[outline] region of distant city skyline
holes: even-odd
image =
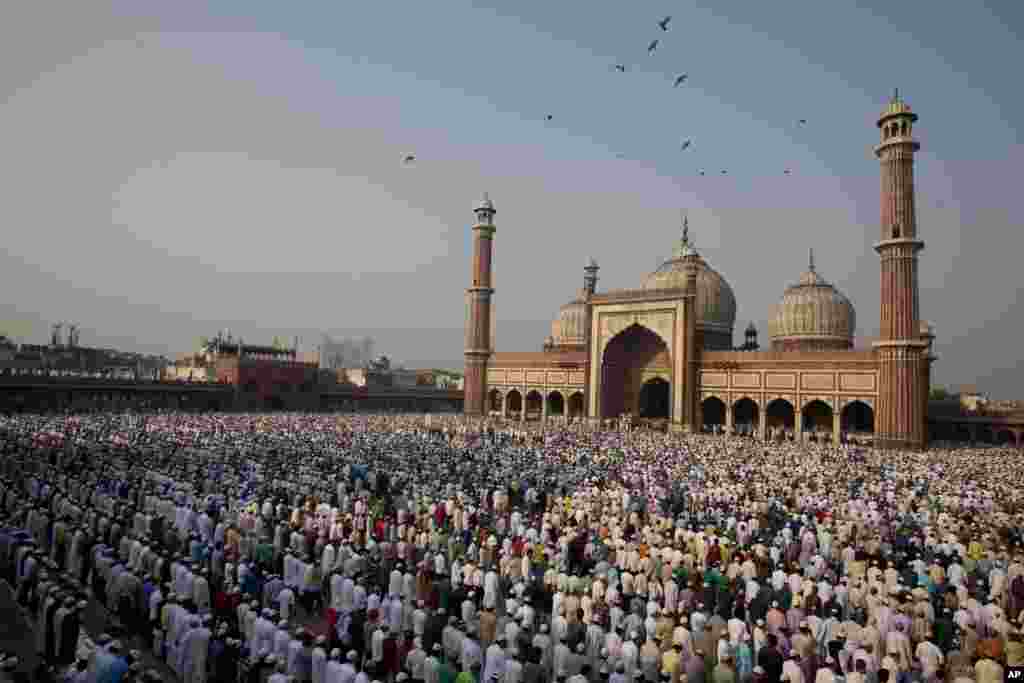
[[[1017,261],[1024,250],[1024,210],[1015,198],[1024,164],[1024,95],[1015,87],[1024,9],[1012,3],[963,3],[930,13],[923,2],[895,3],[867,0],[825,6],[785,0],[761,6],[737,0],[608,4],[532,0],[291,7],[234,2],[101,1],[80,5],[41,0],[0,9],[0,87],[8,95],[0,105],[0,179],[5,189],[0,216],[7,238],[0,256],[0,322],[45,343],[52,321],[77,321],[83,344],[169,355],[189,350],[199,336],[227,327],[256,342],[299,335],[311,350],[321,334],[374,338],[380,351],[409,365],[461,368],[472,204],[487,190],[497,207],[495,255],[497,350],[539,349],[561,304],[573,299],[590,256],[601,264],[599,289],[634,287],[672,252],[683,208],[700,254],[733,285],[738,305],[736,345],[751,320],[765,346],[769,311],[805,267],[808,247],[814,247],[818,271],[847,295],[857,309],[858,338],[874,337],[878,328],[878,174],[874,121],[895,86],[918,113],[917,213],[921,239],[921,314],[937,331],[934,383],[951,387],[974,383],[994,397],[1020,398],[1024,375],[1019,349],[1024,307]],[[655,23],[667,13],[675,17],[666,34]],[[985,51],[963,36],[985,36]]]

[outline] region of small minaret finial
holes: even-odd
[[[688,246],[689,242],[688,213],[684,210],[683,213],[683,223],[682,242]]]
[[[813,246],[809,250],[809,272],[815,272],[814,255]]]
[[[899,90],[897,86],[895,89],[894,87],[893,100],[894,102],[899,101]]]

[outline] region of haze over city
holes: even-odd
[[[1020,38],[1024,12],[1010,3],[959,3],[932,13],[923,2],[814,4],[795,2],[475,2],[452,0],[440,3],[307,4],[158,2],[25,3],[0,9],[0,179],[3,183],[0,322],[28,341],[44,342],[51,322],[72,319],[81,325],[83,343],[170,354],[193,349],[197,338],[227,328],[253,342],[281,335],[315,347],[322,334],[375,338],[377,349],[413,366],[461,367],[472,206],[486,190],[496,204],[495,293],[498,351],[539,348],[557,311],[579,289],[588,257],[601,263],[599,288],[634,287],[672,251],[686,209],[696,247],[737,293],[737,338],[750,320],[766,342],[769,310],[806,267],[811,246],[819,272],[854,301],[860,338],[878,331],[878,167],[874,121],[895,87],[921,117],[916,172],[918,230],[927,247],[921,255],[921,316],[936,326],[934,384],[975,384],[997,397],[1019,397],[1024,365],[1019,361],[1024,213],[1014,198],[1024,161],[1020,127],[1024,106],[1014,67],[1024,59]],[[672,14],[671,31],[660,31],[656,21]]]

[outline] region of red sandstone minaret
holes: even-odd
[[[697,372],[698,357],[696,323],[696,298],[699,255],[689,237],[688,215],[684,214],[683,231],[681,240],[675,255],[684,260],[685,285],[684,304],[684,320],[682,352],[683,372],[681,387],[677,387],[676,391],[682,391],[682,409],[680,417],[683,429],[691,433],[699,433],[702,425],[701,407],[697,387]]]
[[[873,245],[881,260],[880,339],[873,345],[879,361],[879,382],[875,433],[881,447],[917,449],[925,447],[927,442],[927,366],[930,362],[930,340],[921,336],[918,287],[918,253],[925,247],[917,234],[913,169],[914,153],[921,147],[913,137],[912,127],[918,118],[896,92],[877,123],[881,133],[881,142],[874,150],[881,163],[881,240]]]
[[[467,291],[467,313],[465,351],[464,410],[465,415],[480,416],[487,414],[487,365],[493,350],[493,341],[491,337],[491,300],[494,290],[492,286],[492,247],[495,228],[493,221],[496,210],[485,192],[483,199],[475,206],[476,222],[473,228],[473,251],[471,287]]]

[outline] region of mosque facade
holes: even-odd
[[[593,259],[584,267],[583,288],[562,308],[539,352],[494,352],[492,248],[497,234],[494,205],[486,196],[474,209],[472,283],[467,293],[465,413],[474,416],[499,415],[521,419],[660,420],[677,431],[699,431],[710,426],[768,437],[841,440],[843,434],[868,436],[881,447],[921,449],[927,446],[927,406],[934,332],[919,316],[918,256],[924,245],[917,232],[913,173],[914,153],[920,148],[912,132],[917,116],[896,93],[876,122],[881,136],[875,150],[881,169],[881,229],[873,247],[880,257],[880,335],[869,350],[854,349],[856,314],[852,302],[816,270],[812,251],[807,271],[785,291],[769,316],[767,350],[757,350],[756,329],[747,327],[742,348],[733,348],[737,298],[727,280],[701,256],[691,238],[687,220],[674,253],[634,289],[598,291],[598,266]]]

